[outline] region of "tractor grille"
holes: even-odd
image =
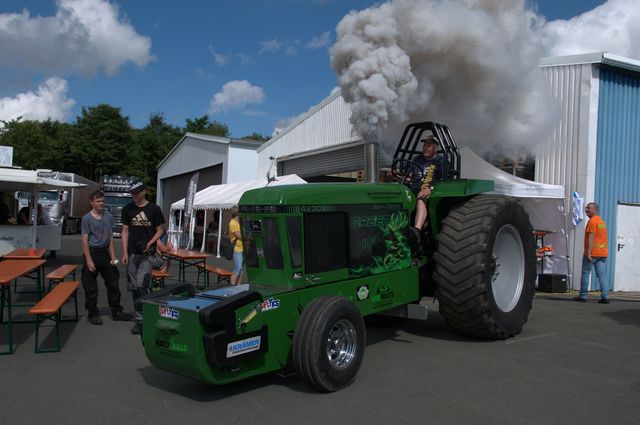
[[[305,253],[305,273],[315,273],[328,271],[342,269],[347,267],[347,242],[346,238],[347,230],[347,214],[340,212],[333,212],[329,213],[309,213],[304,215]]]

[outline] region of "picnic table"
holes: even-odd
[[[3,259],[39,259],[43,258],[47,250],[43,248],[17,248],[12,251],[2,256]]]
[[[178,259],[179,264],[178,281],[181,282],[186,282],[185,273],[187,267],[196,267],[202,264],[206,264],[206,259],[211,255],[203,252],[181,249],[166,252],[165,254],[172,258]]]
[[[1,354],[13,354],[13,324],[18,323],[33,322],[33,320],[17,321],[13,321],[13,307],[33,304],[14,304],[12,300],[11,291],[11,282],[22,276],[28,276],[35,271],[35,277],[37,288],[36,292],[37,296],[36,302],[40,300],[44,283],[43,274],[44,265],[47,261],[43,259],[7,259],[0,262],[0,284],[1,290],[0,294],[1,298],[0,303],[0,324],[4,324],[4,309],[6,303],[8,314],[7,324],[8,326],[8,350],[0,353]]]

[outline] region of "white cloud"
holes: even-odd
[[[261,42],[261,47],[257,55],[262,55],[268,53],[274,54],[272,53],[282,52],[287,56],[291,57],[295,56],[299,53],[300,49],[315,50],[327,47],[331,44],[331,32],[327,31],[318,36],[314,36],[306,43],[296,39],[292,40],[281,40],[275,39],[265,40]]]
[[[137,33],[134,27],[121,15],[117,5],[106,0],[58,0],[56,15],[46,17],[32,17],[26,9],[21,13],[17,14],[10,13],[0,14],[0,57],[12,59],[0,62],[0,71],[8,68],[32,72],[75,73],[86,75],[92,75],[102,70],[112,76],[125,64],[130,63],[143,67],[155,58],[150,53],[152,39]]]
[[[636,0],[610,0],[605,3],[591,10],[569,20],[558,20],[549,22],[542,28],[542,35],[551,56],[598,52],[602,51],[636,58],[640,57],[640,28],[637,24],[640,20],[640,3]]]
[[[276,52],[280,50],[283,44],[283,43],[279,41],[276,39],[272,39],[270,40],[266,40],[261,42],[261,49],[260,49],[258,54],[260,55],[266,53],[272,53]]]
[[[331,36],[329,31],[327,31],[320,35],[321,36],[314,37],[304,46],[307,48],[313,50],[323,48],[329,46],[331,42]]]
[[[228,57],[215,51],[212,46],[209,46],[209,50],[216,64],[217,65],[221,67],[227,64],[228,60]]]
[[[264,91],[261,87],[253,85],[245,80],[237,81],[231,81],[225,84],[220,92],[216,93],[213,97],[210,104],[209,113],[213,114],[221,112],[227,112],[234,109],[241,109],[250,104],[257,104],[262,103],[265,99]]]
[[[75,101],[66,97],[68,89],[68,85],[67,81],[58,77],[53,77],[48,79],[37,88],[35,92],[30,91],[26,93],[22,93],[13,98],[7,97],[0,99],[0,120],[7,121],[21,117],[25,120],[32,120],[43,121],[50,118],[59,121],[65,121],[71,116],[71,109],[75,103]]]

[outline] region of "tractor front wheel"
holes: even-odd
[[[526,211],[518,200],[502,196],[478,195],[452,210],[444,220],[438,238],[438,249],[434,255],[436,291],[441,313],[449,325],[457,332],[465,335],[490,339],[504,339],[519,333],[526,322],[530,311],[535,290],[535,248],[532,228]]]
[[[293,343],[293,362],[298,375],[311,387],[319,391],[329,392],[336,391],[351,384],[354,380],[364,355],[365,339],[365,327],[363,319],[359,311],[353,303],[343,298],[336,296],[318,298],[313,301],[303,310],[294,334]]]

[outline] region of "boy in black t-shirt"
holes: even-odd
[[[126,205],[122,211],[122,234],[123,254],[122,261],[127,270],[128,285],[134,299],[136,322],[131,332],[139,335],[142,318],[142,309],[141,298],[149,293],[149,277],[152,268],[160,268],[162,264],[161,256],[156,256],[156,243],[163,233],[165,221],[162,212],[158,206],[149,202],[146,198],[146,192],[144,184],[139,181],[132,184],[129,191],[132,195],[133,202]]]

